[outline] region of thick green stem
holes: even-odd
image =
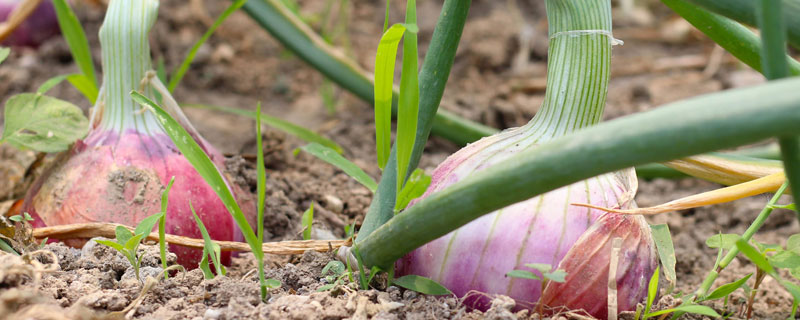
[[[763,85],[708,95],[675,103],[587,128],[523,151],[504,161],[474,174],[426,198],[385,224],[358,244],[365,264],[386,267],[410,251],[459,227],[485,214],[509,205],[587,178],[639,164],[675,159],[691,155],[753,143],[770,137],[800,134],[800,89],[800,78],[774,81]]]
[[[528,131],[532,133],[529,139],[536,142],[542,142],[596,124],[601,120],[607,96],[610,71],[611,44],[614,40],[611,34],[611,10],[609,1],[569,1],[545,0],[549,29],[548,67],[545,99],[541,108],[528,125]]]
[[[417,166],[421,157],[424,147],[434,125],[441,117],[437,117],[437,110],[454,60],[458,45],[471,2],[467,0],[446,0],[444,4],[419,76],[420,99],[416,138],[407,172],[412,172]],[[374,196],[356,240],[357,243],[394,216],[397,176],[396,147],[394,146]]]
[[[785,182],[778,190],[753,222],[743,234],[742,239],[746,241],[749,241],[755,233],[759,230],[773,210],[773,207],[785,191],[788,185]],[[739,252],[737,247],[733,246],[720,262],[716,269],[709,272],[699,289],[695,292],[695,296],[702,299],[710,289],[720,272],[726,268],[733,260]]]
[[[760,0],[756,11],[757,19],[761,31],[763,46],[763,53],[762,57],[764,69],[764,75],[770,80],[784,78],[789,76],[788,66],[784,58],[786,54],[785,38],[786,34],[782,13],[781,0]],[[800,150],[800,139],[796,136],[778,137],[787,179],[791,186],[794,199],[800,199]]]
[[[139,112],[140,108],[129,95],[130,91],[140,89],[140,83],[145,77],[145,73],[151,69],[150,52],[148,34],[156,19],[159,3],[155,0],[140,0],[136,1],[112,1],[109,5],[104,22],[100,30],[100,41],[102,50],[103,74],[102,86],[99,95],[92,117],[92,124],[100,126],[104,128],[121,132],[127,129],[134,129],[148,133],[152,130],[161,130],[153,114],[148,112]],[[145,92],[151,98],[150,89],[146,88]]]
[[[756,26],[758,22],[757,19],[757,7],[761,1],[747,0],[687,0],[690,2],[705,9],[751,26]],[[789,43],[796,48],[800,48],[800,0],[782,0],[782,11],[784,20],[787,24],[788,36]]]

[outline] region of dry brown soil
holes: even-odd
[[[259,303],[254,260],[247,253],[234,261],[227,276],[206,281],[197,269],[156,282],[136,301],[145,286],[133,277],[131,268],[121,255],[99,244],[76,250],[57,243],[44,247],[56,256],[39,255],[39,268],[10,255],[0,255],[0,319],[21,319],[27,315],[42,319],[124,317],[107,312],[125,311],[125,317],[141,319],[341,319],[526,318],[539,316],[510,311],[514,303],[501,298],[488,313],[467,312],[454,297],[436,298],[394,287],[360,291],[351,283],[326,292],[314,292],[325,283],[319,272],[333,256],[321,253],[269,257],[267,275],[281,281],[282,287],[271,290],[267,303]],[[200,50],[196,60],[175,95],[178,101],[253,109],[259,100],[268,113],[318,131],[343,146],[347,157],[377,178],[371,109],[368,104],[339,89],[334,90],[336,113],[329,114],[321,97],[323,77],[289,53],[244,14],[237,11]],[[546,22],[541,8],[522,5],[518,12],[505,1],[475,0],[441,106],[465,117],[500,128],[522,125],[533,116],[543,99],[546,62]],[[615,36],[626,43],[613,49],[611,82],[606,117],[610,119],[704,93],[761,83],[764,78],[740,64],[657,2],[645,1],[630,16],[615,11]],[[265,133],[268,179],[266,237],[273,241],[300,238],[300,215],[313,202],[318,204],[313,234],[319,239],[342,238],[344,225],[362,220],[372,194],[342,172],[304,153],[294,157],[291,152],[304,142],[270,128]],[[704,240],[715,233],[742,233],[769,198],[765,194],[733,203],[655,216],[649,221],[668,224],[673,234],[677,254],[678,292],[692,292],[712,266],[717,252],[705,246]],[[163,58],[168,70],[174,69],[227,1],[164,1],[151,40],[154,58]],[[189,108],[185,111],[202,134],[230,158],[228,167],[241,183],[255,189],[253,156],[255,144],[253,121],[233,115]],[[51,76],[77,72],[64,40],[54,38],[37,49],[14,50],[10,58],[0,66],[0,98],[31,91]],[[333,40],[367,70],[372,70],[375,47],[382,27],[383,1],[354,0],[349,3],[346,34]],[[717,187],[713,184],[692,179],[655,181],[641,180],[637,200],[640,206],[650,206]],[[1,146],[0,155],[1,200],[15,199],[24,191],[26,170],[35,159],[35,154]],[[786,319],[791,305],[790,296],[768,277],[755,297],[754,319]],[[783,244],[786,238],[800,229],[793,212],[776,210],[756,238],[762,242]],[[99,65],[98,29],[104,9],[83,1],[74,1],[77,13],[87,29],[95,61]],[[421,56],[425,52],[440,6],[440,1],[419,1]],[[439,138],[430,140],[420,167],[430,171],[458,146]],[[722,274],[716,284],[730,282],[756,270],[753,264],[737,259]],[[301,1],[302,14],[319,31],[326,1]],[[746,297],[741,289],[732,295],[727,307],[711,304],[719,311],[734,312],[732,318],[742,318]],[[155,246],[142,246],[146,253],[142,275],[157,276],[160,264]],[[49,93],[87,108],[87,102],[73,89],[64,83]],[[524,21],[529,21],[531,52],[518,56]],[[392,21],[402,20],[403,2],[393,1]],[[678,303],[670,296],[663,297],[659,308]]]

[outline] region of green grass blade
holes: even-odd
[[[95,96],[94,100],[90,99],[90,103],[94,104],[97,96],[98,86],[94,67],[88,42],[84,30],[81,25],[75,14],[70,7],[66,0],[53,0],[53,4],[56,12],[57,18],[62,34],[68,45],[72,54],[73,58],[78,65],[81,72],[86,78],[86,85],[88,90],[95,92],[94,94],[85,95],[89,98],[91,96]]]
[[[133,91],[130,95],[134,100],[155,113],[157,119],[180,151],[204,179],[213,189],[225,205],[248,243],[255,252],[261,252],[262,247],[248,222],[218,169],[203,150],[178,122],[174,119],[158,105],[144,96],[137,92]]]
[[[654,272],[649,281],[648,286],[648,292],[645,310],[644,313],[646,314],[650,313],[655,298],[658,294],[658,288],[660,272],[660,266],[657,267]]]
[[[262,112],[261,114],[262,122],[270,126],[295,136],[310,143],[317,143],[332,149],[341,154],[344,150],[340,146],[331,140],[324,137],[312,131],[284,120],[266,114]],[[181,106],[187,107],[212,110],[236,114],[242,116],[248,117],[252,119],[256,119],[256,112],[242,109],[209,105],[197,104],[185,104]]]
[[[438,108],[448,79],[441,75],[449,75],[471,3],[471,0],[445,0],[419,75],[420,94],[419,111],[416,138],[409,167],[417,167],[430,133],[439,134],[435,128],[445,128],[443,122],[454,122],[461,121],[458,117],[445,118],[441,116],[448,112]],[[396,199],[397,177],[397,165],[396,156],[391,156],[383,173],[378,189],[365,217],[355,242],[360,242],[372,232],[394,216]],[[458,135],[462,139],[477,132],[462,126],[457,130],[446,130],[449,134]],[[396,147],[392,152],[396,153]]]
[[[202,221],[195,211],[190,200],[189,206],[204,241],[204,252],[208,251],[207,252],[211,257],[212,262],[218,275],[224,275],[225,273],[224,269],[221,264],[220,259],[220,250],[219,246],[212,241],[208,232]]]
[[[93,83],[92,83],[90,78],[83,74],[72,74],[67,77],[67,81],[71,84],[88,100],[93,104],[94,104],[98,97],[99,92]]]
[[[800,91],[800,78],[790,78],[756,86],[706,95],[670,104],[648,111],[599,124],[522,151],[502,162],[466,177],[445,189],[429,196],[379,228],[358,244],[366,265],[388,266],[408,252],[461,226],[487,213],[546,192],[607,172],[619,170],[639,164],[669,160],[712,151],[744,145],[775,136],[800,134]]]
[[[174,71],[169,83],[168,88],[170,92],[174,92],[174,90],[180,82],[194,59],[198,50],[227,18],[234,12],[244,5],[248,0],[236,0],[217,18],[211,26],[193,46],[190,50],[180,66]]]
[[[670,286],[667,290],[667,294],[671,293],[672,290],[676,284],[676,273],[675,269],[676,265],[676,258],[672,238],[667,224],[660,224],[658,225],[651,225],[652,235],[658,251],[658,255],[664,268],[663,270],[667,280],[670,284]]]
[[[64,80],[71,75],[60,75],[51,78],[45,81],[45,82],[40,85],[36,91],[37,94],[44,94],[54,87],[61,83]]]
[[[377,191],[377,184],[369,175],[356,165],[340,155],[333,150],[325,146],[316,143],[312,143],[300,148],[304,151],[309,153],[322,160],[340,169],[373,192]]]
[[[652,317],[675,312],[676,313],[680,312],[697,314],[704,315],[717,318],[722,316],[713,309],[709,307],[700,305],[685,305],[674,308],[663,310],[647,314],[645,314],[645,318]]]
[[[162,194],[161,201],[161,215],[158,223],[159,245],[159,249],[162,267],[165,271],[167,268],[167,254],[165,236],[165,225],[168,203],[168,195],[170,190],[174,183],[175,177],[171,177],[169,182]],[[169,272],[164,272],[165,279],[169,279]]]
[[[259,102],[256,109],[256,126],[257,158],[256,164],[257,168],[257,206],[257,237],[259,243],[263,243],[264,231],[264,216],[266,193],[266,173],[263,149],[263,139],[261,129],[262,120],[261,103]],[[257,262],[259,277],[259,281],[261,289],[261,299],[265,301],[267,294],[267,285],[264,272],[264,264],[263,259],[259,258]]]
[[[368,103],[374,103],[374,89],[372,78],[357,63],[341,54],[313,31],[287,8],[277,0],[265,0],[261,1],[250,1],[242,8],[245,12],[295,55],[313,67],[340,86]],[[467,120],[444,110],[439,110],[436,114],[431,116],[435,124],[430,132],[462,145],[475,141],[482,137],[496,133],[496,129]],[[449,73],[450,68],[457,45],[456,41],[446,45],[447,51],[425,60],[425,64],[435,65],[439,73]],[[443,13],[440,17],[440,21],[455,21],[452,27],[462,26],[463,18],[460,12],[450,10],[452,6],[448,7],[448,2],[445,2]],[[444,37],[457,40],[461,34],[461,27],[448,29],[435,38]],[[459,10],[468,11],[470,0],[451,0]],[[445,83],[432,84],[436,91],[443,90]],[[441,92],[430,96],[431,98],[440,97]],[[420,85],[425,85],[420,74]],[[438,107],[438,99],[432,99]],[[420,106],[427,105],[422,99]],[[420,95],[425,96],[424,89]],[[432,42],[433,47],[439,46]]]
[[[400,194],[409,172],[414,169],[409,166],[416,137],[419,107],[418,59],[417,42],[417,35],[414,30],[405,30],[404,35],[403,57],[400,90],[398,102],[397,133],[397,193]],[[410,26],[416,26],[416,0],[407,0],[406,24]]]
[[[752,276],[752,273],[734,282],[723,285],[719,287],[713,291],[706,297],[701,300],[701,301],[718,299],[726,297],[744,285],[747,280]]]
[[[377,156],[378,166],[383,170],[388,161],[390,153],[391,137],[391,118],[392,96],[394,81],[394,73],[397,49],[406,29],[404,25],[400,24],[395,24],[384,33],[380,40],[375,58],[374,91],[375,102],[374,103],[375,123]]]
[[[310,240],[312,233],[312,228],[314,212],[314,206],[312,202],[309,208],[303,214],[301,220],[301,225],[303,228],[302,237],[303,235],[303,240]]]

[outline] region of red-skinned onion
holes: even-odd
[[[35,183],[26,196],[23,209],[35,218],[34,226],[95,222],[112,222],[135,226],[141,219],[161,211],[161,194],[172,176],[176,179],[169,193],[166,226],[166,233],[196,238],[202,238],[189,206],[189,201],[206,225],[212,240],[242,241],[243,237],[224,204],[176,147],[150,112],[143,112],[128,95],[131,90],[138,89],[150,66],[150,56],[147,34],[157,15],[158,2],[154,0],[138,0],[134,2],[115,0],[110,3],[100,35],[103,52],[103,86],[93,112],[88,136],[74,145],[67,153],[62,154],[54,166]],[[165,106],[195,139],[219,168],[224,168],[224,158],[194,130],[167,91],[160,90]],[[251,224],[255,226],[255,207],[252,195],[233,184],[227,183]],[[188,268],[195,268],[201,259],[201,250],[172,246],[171,251],[176,253],[180,264]],[[223,263],[230,263],[230,253],[223,253]],[[153,87],[147,86],[144,92],[153,97]]]
[[[655,248],[649,227],[642,217],[620,216],[593,209],[570,205],[574,203],[586,203],[608,208],[630,208],[636,206],[633,200],[637,187],[634,170],[625,170],[588,179],[509,206],[481,217],[442,237],[428,243],[408,254],[394,265],[399,276],[413,274],[428,277],[442,284],[463,299],[467,306],[484,310],[490,306],[492,296],[498,294],[507,295],[516,300],[518,309],[540,307],[543,311],[557,308],[582,309],[599,318],[607,317],[608,273],[611,251],[609,238],[623,237],[616,279],[618,290],[619,311],[632,310],[646,295],[647,282],[657,263]],[[604,108],[609,76],[611,45],[615,42],[611,36],[610,3],[606,0],[568,1],[546,0],[551,40],[548,55],[547,90],[545,100],[535,117],[526,126],[507,130],[469,145],[448,158],[434,170],[431,184],[425,194],[410,205],[461,180],[469,175],[507,159],[519,151],[599,122]],[[528,270],[541,277],[541,273],[524,265],[532,263],[547,264],[567,272],[566,283],[547,282],[542,296],[542,281],[507,277],[511,270]]]

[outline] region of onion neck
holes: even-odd
[[[614,40],[611,34],[611,9],[609,0],[545,0],[549,29],[548,67],[545,99],[541,107],[533,119],[525,126],[537,144],[601,122],[608,90],[611,49]]]
[[[144,112],[139,105],[134,102],[130,96],[131,90],[139,90],[149,97],[153,97],[152,90],[147,86],[140,88],[140,84],[147,71],[151,69],[150,51],[148,34],[156,19],[159,4],[157,0],[111,0],[104,21],[99,33],[102,52],[103,75],[99,98],[92,114],[93,127],[122,133],[130,129],[149,134],[163,131],[151,112]]]

